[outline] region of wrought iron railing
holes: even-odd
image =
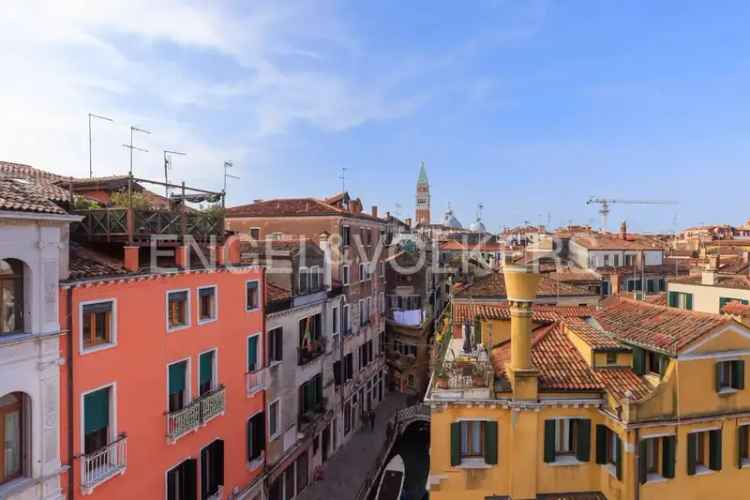
[[[108,444],[96,451],[82,456],[81,459],[81,486],[86,492],[90,492],[97,485],[119,474],[123,474],[127,466],[127,436],[121,435],[118,439]]]
[[[167,434],[170,439],[174,440],[188,432],[197,428],[201,422],[201,409],[200,400],[195,400],[183,408],[167,414]]]
[[[204,423],[218,415],[223,413],[225,408],[225,388],[221,385],[219,388],[212,392],[205,395],[200,399],[201,411],[201,421]]]
[[[246,373],[246,395],[251,396],[256,393],[265,388],[267,376],[267,369],[262,369]]]

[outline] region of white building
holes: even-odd
[[[59,321],[58,290],[59,280],[67,277],[68,233],[70,222],[78,219],[70,216],[24,181],[3,176],[0,180],[0,498],[17,500],[62,499],[60,479],[61,470],[60,441],[66,437],[60,435],[60,365],[64,362],[60,353],[60,338],[64,333]]]

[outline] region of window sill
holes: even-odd
[[[743,458],[741,464],[741,469],[750,468],[750,458]]]
[[[556,457],[555,462],[550,462],[545,465],[551,466],[575,466],[580,465],[585,463],[578,460],[575,456],[569,455],[565,456]]]
[[[247,468],[252,471],[256,470],[262,466],[264,462],[264,452],[261,452],[259,456],[255,459],[247,463]]]
[[[617,479],[617,470],[615,465],[610,463],[609,463],[604,465],[604,466],[607,471],[609,475],[616,479]]]
[[[187,329],[192,325],[189,324],[183,324],[185,325],[181,325],[167,328],[167,333],[171,333]]]
[[[272,441],[276,440],[277,438],[281,437],[282,433],[281,432],[277,432],[279,433],[269,435],[269,442]]]
[[[198,325],[204,325],[212,323],[217,321],[218,318],[216,317],[212,318],[210,318],[198,320]]]
[[[492,467],[491,465],[487,464],[483,458],[464,458],[459,465],[455,466],[456,468],[461,469],[488,469]]]
[[[260,310],[259,306],[255,306],[257,307],[250,308],[246,308],[246,313],[248,313],[255,312]]]
[[[272,369],[277,367],[283,363],[283,360],[276,360],[278,361],[273,361],[269,363],[268,367],[270,368],[268,369]]]
[[[90,347],[84,347],[80,352],[81,355],[85,355],[94,353],[102,351],[116,347],[118,345],[115,343],[106,343]]]
[[[646,478],[646,484],[658,483],[667,481],[667,478],[664,477],[659,474],[653,473],[649,473]]]
[[[700,465],[696,465],[696,471],[694,475],[699,476],[705,475],[709,475],[714,473],[717,472],[707,467]]]
[[[725,388],[721,388],[718,392],[719,396],[729,396],[737,393],[739,390],[735,388],[729,387],[723,387]]]

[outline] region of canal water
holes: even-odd
[[[405,462],[406,473],[404,487],[404,492],[400,500],[428,500],[428,494],[425,489],[429,468],[429,454],[430,428],[428,423],[422,422],[417,422],[408,427],[394,445],[390,458],[398,453]]]

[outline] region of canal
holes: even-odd
[[[429,470],[429,453],[430,427],[428,422],[415,422],[407,427],[395,444],[388,460],[397,454],[403,459],[406,471],[403,494],[400,500],[427,500],[429,496],[425,488]]]

